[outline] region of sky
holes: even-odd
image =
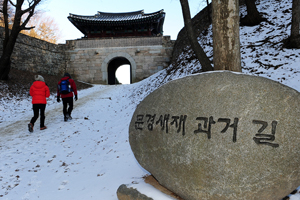
[[[118,79],[119,83],[124,84],[130,84],[130,65],[123,65],[119,67],[116,72],[116,78]]]
[[[65,43],[66,40],[70,40],[77,39],[83,37],[83,35],[67,18],[69,15],[69,13],[80,15],[95,15],[98,11],[105,12],[129,12],[141,10],[144,10],[145,13],[150,13],[158,11],[164,9],[166,15],[163,28],[164,32],[164,35],[170,35],[172,40],[176,40],[178,32],[182,29],[183,25],[183,20],[181,8],[179,0],[153,0],[149,1],[133,0],[87,0],[46,0],[40,7],[46,14],[54,18],[60,29],[62,34],[62,36],[58,43]],[[202,0],[189,0],[191,16],[193,16],[203,9],[207,1]]]
[[[0,200],[35,200],[39,199],[48,200],[75,200],[90,199],[117,200],[116,191],[121,184],[125,184],[156,200],[174,200],[144,182],[142,177],[149,174],[138,164],[131,150],[128,140],[128,127],[137,105],[151,92],[159,87],[158,83],[163,83],[189,75],[191,71],[200,67],[195,60],[183,66],[174,74],[166,78],[167,70],[163,70],[138,83],[121,85],[95,85],[91,88],[78,92],[78,101],[74,102],[73,121],[63,122],[62,104],[56,102],[55,93],[50,96],[46,109],[46,119],[45,124],[48,128],[42,131],[38,130],[38,121],[33,133],[28,133],[27,126],[33,114],[31,108],[31,98],[27,96],[15,97],[0,97]],[[243,73],[268,78],[288,86],[300,92],[300,72],[299,68],[300,58],[300,49],[281,49],[275,45],[290,31],[289,26],[281,26],[291,20],[291,14],[282,12],[290,8],[291,0],[274,1],[266,0],[261,0],[261,7],[268,1],[265,12],[269,13],[268,18],[273,24],[267,23],[260,26],[240,28],[241,42],[241,54]],[[211,43],[211,33],[201,39],[201,44]],[[300,200],[299,186],[298,192],[290,196],[290,200]],[[261,43],[267,38],[271,38],[272,46],[268,43]],[[211,46],[204,49],[207,54],[211,54]],[[277,70],[268,66],[278,66]],[[186,57],[183,53],[180,57]]]

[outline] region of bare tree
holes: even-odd
[[[13,20],[14,12],[12,7],[9,3],[7,7],[8,21],[9,27],[11,30]],[[2,10],[3,6],[3,1],[5,0],[0,0],[0,26],[5,27],[4,20],[4,18]]]
[[[22,30],[28,30],[33,28],[35,27],[26,27],[31,17],[34,15],[36,6],[42,1],[40,0],[16,0],[15,3],[10,0],[3,0],[3,4],[2,9],[3,17],[5,28],[4,38],[3,45],[3,51],[0,60],[0,80],[4,80],[8,79],[8,75],[10,70],[11,64],[11,57],[17,38],[19,34]],[[8,5],[11,5],[14,9],[15,10],[13,24],[11,30],[9,30],[8,15]],[[26,16],[24,20],[22,20],[22,16]]]
[[[57,24],[53,18],[49,16],[42,14],[38,14],[34,15],[28,24],[30,26],[35,26],[35,28],[34,29],[26,30],[20,32],[29,36],[34,37],[39,39],[44,40],[51,43],[57,43],[58,39],[60,39],[61,35],[61,33]]]
[[[188,1],[189,0],[180,0],[183,16],[188,38],[190,42],[192,49],[196,55],[196,56],[200,63],[202,67],[202,71],[212,71],[213,69],[213,68],[209,59],[202,48],[198,42],[197,38],[194,32],[191,19],[189,6]]]
[[[284,42],[284,47],[289,48],[300,48],[300,36],[299,32],[300,26],[300,0],[293,0],[292,7],[292,15],[291,32],[290,37],[285,41]]]
[[[212,21],[210,14],[210,9],[207,9],[207,15],[209,23],[213,22]],[[206,0],[207,7],[209,7],[209,0]]]
[[[222,2],[217,0],[213,0],[212,3],[213,28],[213,40],[214,62],[214,70],[227,70],[241,72],[240,42],[239,35],[239,0],[222,0]]]
[[[247,9],[247,14],[246,16],[241,18],[240,20],[240,24],[246,26],[254,26],[259,24],[263,21],[266,21],[266,19],[262,17],[262,16],[257,9],[256,4],[255,5],[256,0],[245,0],[246,5]]]

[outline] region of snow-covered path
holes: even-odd
[[[13,134],[13,135],[21,128],[19,127],[23,127],[26,122],[30,121],[31,117],[32,117],[32,113],[26,113],[29,115],[17,121],[7,121],[6,123],[0,124],[1,129],[0,131],[0,135],[8,135]],[[88,101],[95,99],[102,99],[106,97],[100,97],[111,91],[109,90],[113,90],[113,86],[110,87],[108,86],[100,89],[95,93],[89,94],[83,99],[79,99],[75,104],[74,102],[74,107],[80,108],[82,106]],[[51,106],[50,111],[48,107],[46,109],[46,124],[50,119],[51,121],[59,117],[60,116],[61,118],[62,110],[62,104],[58,104],[54,106],[56,107]],[[36,124],[39,125],[39,119],[38,119]],[[27,106],[31,108],[32,105],[31,104]]]
[[[61,103],[46,108],[46,125],[48,129],[42,131],[36,130],[32,133],[28,132],[27,125],[33,113],[15,122],[7,122],[0,124],[1,131],[0,150],[0,199],[44,199],[65,199],[117,199],[116,191],[120,184],[136,182],[141,182],[142,178],[147,172],[142,169],[136,161],[130,149],[128,138],[128,129],[134,105],[125,105],[128,100],[124,92],[125,86],[95,86],[87,91],[85,97],[79,92],[79,100],[75,102],[72,121],[63,122]],[[39,127],[38,120],[35,127]]]

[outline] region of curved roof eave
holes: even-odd
[[[71,14],[71,12],[68,17],[70,19],[71,17],[74,21],[81,20],[82,20],[89,23],[90,22],[95,22],[93,21],[100,22],[115,22],[126,21],[139,20],[143,20],[155,17],[157,17],[158,18],[166,16],[165,15],[162,8],[162,10],[152,13],[145,14],[143,11],[144,10],[139,11],[124,13],[105,13],[97,11],[99,13],[93,16],[87,16]]]

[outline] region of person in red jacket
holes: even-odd
[[[34,124],[39,116],[39,111],[40,113],[40,130],[43,130],[47,128],[44,124],[45,120],[45,110],[47,102],[46,99],[47,98],[50,96],[50,92],[49,88],[46,84],[43,77],[40,75],[36,75],[35,78],[35,80],[30,88],[30,96],[32,96],[33,111],[34,115],[31,120],[29,124],[28,123],[28,128],[30,132],[34,132],[33,131]]]
[[[63,105],[63,109],[64,121],[67,121],[72,119],[71,115],[73,108],[73,97],[75,94],[75,100],[76,102],[78,98],[77,94],[77,90],[75,82],[71,77],[69,73],[65,73],[63,78],[58,82],[57,93],[57,102],[60,102],[60,96],[62,99]],[[67,80],[68,82],[68,86],[69,90],[67,92],[63,92],[61,91],[64,86],[62,86],[62,82],[64,82]]]

